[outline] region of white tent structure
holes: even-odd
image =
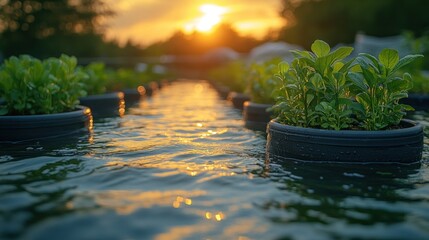
[[[230,48],[226,47],[220,47],[210,51],[205,54],[204,54],[203,58],[208,61],[221,62],[235,60],[239,58],[240,58],[240,54],[234,50]]]
[[[358,33],[355,37],[354,50],[355,54],[364,53],[368,53],[376,56],[380,53],[382,49],[386,48],[390,48],[398,50],[400,56],[404,56],[411,53],[411,49],[407,46],[406,38],[400,35],[387,37],[377,37],[366,35],[362,33]]]
[[[261,62],[273,59],[274,58],[281,58],[285,61],[291,62],[293,60],[293,56],[290,50],[303,50],[303,48],[297,45],[289,44],[285,42],[267,42],[252,49],[250,53],[249,52],[248,61],[251,62]]]

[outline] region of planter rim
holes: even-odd
[[[92,114],[90,108],[82,106],[77,106],[75,110],[70,112],[57,113],[53,114],[28,115],[8,116],[0,116],[0,130],[3,134],[0,134],[0,143],[15,143],[52,138],[80,133],[84,130],[87,132],[92,129]]]
[[[371,131],[367,130],[332,130],[300,127],[288,125],[277,122],[277,119],[272,119],[269,123],[270,130],[280,132],[298,133],[301,134],[317,136],[325,137],[348,138],[355,138],[359,139],[366,138],[381,138],[401,136],[412,136],[421,133],[423,129],[422,125],[418,122],[412,120],[406,119],[402,119],[401,122],[409,126],[400,129],[384,130]]]
[[[239,97],[246,98],[250,98],[250,96],[248,94],[240,92],[234,91],[230,91],[229,93],[230,97]]]
[[[144,96],[146,92],[146,88],[142,85],[140,85],[133,88],[125,88],[120,91],[122,92],[126,95],[133,94],[137,94],[138,92],[138,94],[143,96],[143,94]]]
[[[123,98],[124,93],[120,91],[116,91],[118,92],[111,92],[99,94],[90,95],[83,97],[80,98],[80,100],[87,100],[102,99],[119,98]]]
[[[9,122],[13,120],[19,121],[20,120],[26,120],[30,118],[35,121],[44,121],[47,119],[49,119],[64,118],[65,116],[72,117],[82,116],[82,112],[85,115],[91,114],[91,109],[85,106],[78,105],[75,110],[59,113],[45,114],[25,115],[8,115],[0,116],[0,123],[4,122],[5,121]]]
[[[429,98],[429,93],[415,92],[411,92],[413,93],[408,93],[408,98],[413,97],[425,97]]]
[[[274,105],[272,104],[260,103],[256,103],[252,101],[245,101],[244,104],[244,106],[248,106],[264,108],[272,107]]]

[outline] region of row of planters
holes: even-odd
[[[408,91],[413,88],[413,78],[406,70],[407,65],[423,57],[420,55],[409,55],[400,59],[397,50],[385,49],[377,57],[362,53],[358,57],[350,59],[353,47],[341,47],[333,51],[325,42],[318,40],[313,43],[310,51],[292,51],[295,57],[291,64],[284,62],[277,64],[276,60],[251,66],[246,75],[248,87],[247,92],[252,102],[245,103],[244,119],[247,125],[261,129],[265,127],[268,119],[265,114],[267,109],[272,111],[272,118],[267,127],[267,156],[273,158],[308,161],[362,163],[409,163],[418,161],[422,158],[423,142],[423,128],[419,123],[402,118],[414,108],[403,103],[408,99]],[[256,108],[262,108],[260,118],[254,117],[257,113]],[[260,120],[261,125],[255,125],[253,119]]]
[[[278,71],[278,65],[282,59],[274,59],[260,63],[253,63],[249,65],[242,61],[238,61],[230,62],[210,72],[208,77],[213,87],[219,94],[221,98],[230,101],[234,107],[243,111],[243,116],[246,127],[254,130],[265,131],[267,124],[272,118],[272,113],[269,111],[275,102],[276,91],[280,86],[280,82],[273,77]]]
[[[104,64],[100,63],[92,63],[87,66],[82,68],[84,72],[88,74],[88,78],[85,81],[87,96],[80,98],[80,104],[91,108],[93,113],[94,117],[105,117],[115,115],[123,115],[125,111],[125,104],[130,107],[137,103],[145,97],[149,97],[156,93],[161,87],[168,82],[164,79],[169,75],[165,72],[160,72],[154,71],[154,66],[150,66],[139,72],[129,69],[120,69],[114,70],[105,68]]]
[[[122,116],[125,112],[125,102],[129,107],[141,100],[147,93],[151,94],[158,89],[158,83],[154,82],[143,72],[138,73],[127,69],[109,70],[101,63],[93,63],[86,66],[77,66],[77,58],[64,55],[58,58],[50,58],[42,61],[27,55],[18,57],[10,57],[0,68],[0,142],[17,142],[63,136],[81,132],[92,128],[93,119],[116,116]]]
[[[228,62],[224,65],[213,70],[209,74],[209,79],[211,84],[217,91],[222,99],[230,100],[234,107],[239,109],[243,109],[243,103],[249,100],[248,94],[244,93],[246,87],[244,79],[245,79],[245,72],[246,66],[244,62],[239,60],[235,60],[237,61]]]

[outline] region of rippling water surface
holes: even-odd
[[[48,144],[39,143],[0,147],[0,239],[284,239],[429,239],[429,141],[426,137],[424,158],[420,164],[408,165],[361,165],[319,164],[265,161],[265,134],[244,129],[240,112],[218,97],[206,82],[182,81],[170,85],[151,98],[130,109],[123,118],[108,118],[96,121],[91,136]],[[429,116],[423,112],[412,117],[429,125]]]

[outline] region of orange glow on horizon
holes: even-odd
[[[190,32],[194,31],[205,32],[209,32],[217,25],[221,22],[222,18],[222,17],[228,10],[227,8],[212,4],[204,4],[199,7],[200,12],[204,15],[202,16],[194,19],[190,22],[186,23],[184,27],[185,31]]]
[[[116,39],[123,45],[129,40],[142,44],[147,45],[170,38],[176,31],[182,31],[189,34],[195,31],[203,33],[211,33],[215,27],[221,23],[225,23],[232,26],[242,35],[246,35],[261,39],[272,30],[279,29],[285,26],[285,20],[278,14],[281,7],[281,1],[277,0],[255,1],[242,0],[230,1],[222,0],[172,1],[168,2],[164,1],[144,0],[106,0],[106,2],[111,8],[116,10],[118,14],[106,21],[107,30],[106,35],[108,39]]]

